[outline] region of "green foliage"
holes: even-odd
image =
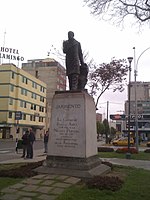
[[[88,187],[89,188],[93,188],[91,189],[95,188],[101,190],[108,190],[115,191],[119,190],[122,186],[123,182],[124,181],[119,178],[120,177],[114,176],[110,176],[112,177],[106,176],[97,176],[93,178],[86,183]]]
[[[116,175],[124,181],[124,183],[121,189],[117,191],[114,192],[110,190],[89,189],[84,183],[80,183],[80,185],[76,185],[68,189],[57,198],[57,200],[103,200],[130,200],[134,199],[139,200],[149,200],[150,196],[149,192],[150,190],[150,184],[148,184],[150,179],[150,174],[148,170],[145,170],[128,167],[118,167],[114,167],[114,168],[112,172],[112,176],[118,174]]]
[[[24,179],[16,178],[12,178],[4,177],[0,177],[0,190],[1,190],[6,187],[13,185],[23,180]]]
[[[120,153],[116,153],[115,151],[113,152],[100,152],[99,154],[100,158],[118,158],[125,159],[126,155],[125,157],[125,154]],[[150,162],[150,154],[144,152],[140,152],[137,154],[133,154],[131,155],[131,159],[140,160],[149,160]]]
[[[98,136],[99,134],[103,135],[105,132],[105,128],[104,124],[98,121],[97,122],[97,132]]]

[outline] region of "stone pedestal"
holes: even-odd
[[[51,173],[55,173],[81,177],[89,178],[96,175],[104,173],[110,169],[108,166],[102,165],[100,160],[97,155],[97,144],[96,121],[96,111],[95,104],[91,96],[85,92],[77,91],[66,91],[64,92],[56,92],[53,98],[52,105],[52,114],[50,132],[48,146],[48,152],[46,160],[46,164],[44,172]]]

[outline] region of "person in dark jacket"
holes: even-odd
[[[29,143],[27,147],[27,154],[26,158],[28,158],[32,159],[33,157],[33,144],[35,140],[35,136],[32,130],[32,128],[29,133]]]
[[[22,137],[23,153],[24,154],[20,157],[25,158],[27,151],[27,147],[29,144],[29,131],[26,131],[24,135]]]
[[[44,153],[47,153],[48,149],[48,144],[49,134],[47,130],[46,133],[44,135],[44,149],[45,149]]]

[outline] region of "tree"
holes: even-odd
[[[106,136],[106,143],[108,143],[108,136],[110,132],[110,130],[109,123],[107,119],[104,119],[103,122],[105,129],[104,133]]]
[[[93,68],[90,70],[89,77],[89,82],[88,84],[90,88],[90,91],[89,91],[92,96],[97,96],[96,103],[96,107],[97,107],[99,100],[102,95],[106,90],[113,89],[113,93],[114,92],[118,89],[121,93],[124,89],[125,82],[126,80],[126,76],[128,71],[128,67],[126,63],[126,60],[122,59],[118,60],[114,59],[109,63],[103,63],[97,66],[95,65],[90,65],[90,68]]]
[[[100,16],[102,19],[111,20],[116,23],[119,24],[123,22],[127,17],[132,16],[134,17],[135,21],[136,23],[137,21],[140,25],[144,22],[149,22],[150,18],[150,1],[148,0],[84,0],[84,1],[91,9],[91,13],[97,16]]]
[[[105,133],[105,129],[104,124],[98,121],[97,122],[97,135],[99,139],[99,135],[103,135]]]

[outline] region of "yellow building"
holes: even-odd
[[[21,69],[16,67],[14,64],[2,64],[0,67],[0,137],[5,138],[10,138],[11,135],[14,138],[16,138],[16,132],[19,131],[19,138],[22,137],[23,132],[31,127],[35,133],[37,138],[40,136],[40,131],[45,128],[46,106],[46,84],[41,81],[35,77]]]

